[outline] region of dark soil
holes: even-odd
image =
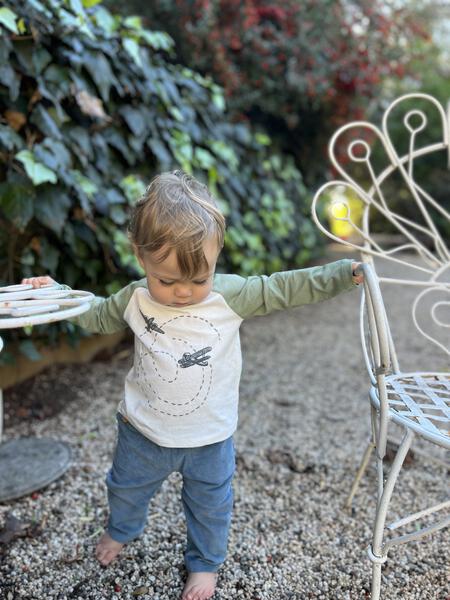
[[[83,364],[53,365],[35,376],[3,391],[4,407],[4,425],[7,429],[25,421],[43,420],[54,416],[70,403],[76,400],[78,396],[78,391],[84,382],[91,363]],[[113,359],[117,361],[129,361],[132,351],[131,339],[126,338],[115,348],[102,351],[90,362],[109,362]]]

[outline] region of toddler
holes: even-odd
[[[129,229],[129,236],[137,258],[145,273],[145,278],[131,283],[109,298],[96,297],[89,311],[71,320],[94,333],[111,333],[130,327],[135,335],[134,365],[126,377],[124,394],[118,408],[118,436],[112,466],[106,477],[110,519],[96,549],[96,557],[103,566],[114,560],[125,544],[138,537],[144,529],[150,500],[170,473],[177,470],[183,477],[182,500],[187,526],[185,560],[188,576],[181,600],[206,600],[214,595],[217,571],[225,559],[233,501],[232,484],[235,462],[232,436],[236,429],[238,413],[238,390],[241,368],[239,329],[243,319],[305,304],[322,301],[352,288],[362,279],[353,273],[358,263],[342,260],[319,267],[275,273],[270,276],[241,276],[215,273],[216,263],[224,241],[225,220],[207,188],[183,172],[177,171],[156,176],[133,209]],[[49,276],[22,280],[36,287],[54,282]]]

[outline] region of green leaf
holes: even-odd
[[[216,162],[215,157],[211,153],[204,149],[200,148],[196,148],[194,153],[194,157],[198,164],[201,168],[207,170],[214,166]]]
[[[60,21],[63,26],[70,30],[77,30],[83,33],[90,38],[94,39],[95,37],[90,28],[90,21],[86,19],[85,15],[82,13],[78,13],[76,16],[64,9],[58,8],[58,17]]]
[[[142,60],[140,54],[140,47],[138,43],[133,39],[129,37],[125,37],[122,41],[123,46],[126,51],[131,57],[136,64],[138,66],[142,68],[143,64],[142,65]]]
[[[0,83],[9,88],[9,96],[12,101],[14,101],[18,98],[19,94],[20,86],[20,79],[17,75],[15,71],[10,64],[4,64],[0,66]]]
[[[269,146],[271,143],[271,138],[266,134],[262,133],[259,133],[255,134],[255,140],[260,144],[265,146]]]
[[[41,250],[40,255],[40,262],[42,266],[46,269],[49,274],[55,274],[57,267],[58,267],[60,254],[58,250],[54,246],[50,244],[46,238],[40,238],[40,246]]]
[[[34,212],[34,202],[35,192],[33,187],[9,182],[0,183],[0,209],[7,219],[13,223],[19,230],[23,231],[29,222],[33,218]]]
[[[38,0],[27,0],[29,5],[39,12],[43,13],[48,19],[49,19],[53,18],[53,14]]]
[[[9,37],[3,36],[5,37],[0,37],[0,64],[6,64],[8,61],[13,45]]]
[[[23,150],[15,155],[15,158],[23,164],[27,174],[36,186],[46,182],[55,183],[57,182],[57,177],[55,172],[51,170],[41,163],[36,161],[35,157],[32,151],[28,150]]]
[[[39,352],[36,347],[32,340],[24,340],[19,343],[20,352],[32,361],[40,361],[43,357]]]
[[[62,135],[59,128],[55,122],[49,114],[45,109],[41,103],[38,103],[35,107],[29,120],[36,125],[42,133],[51,138],[54,138],[58,140],[62,140]]]
[[[18,17],[15,13],[8,8],[4,7],[0,9],[0,23],[5,27],[14,33],[19,35],[19,31],[16,24],[16,21]]]
[[[107,36],[112,36],[118,28],[118,22],[116,18],[105,8],[102,6],[96,10],[94,15],[94,19],[97,24],[103,31]]]
[[[83,175],[80,171],[76,170],[71,170],[70,173],[73,177],[76,184],[88,197],[92,197],[98,190],[98,188],[96,184],[88,178]]]
[[[176,107],[173,106],[168,108],[170,113],[177,121],[182,122],[184,121],[183,116],[180,110]]]
[[[85,157],[90,160],[92,159],[94,154],[92,145],[92,141],[90,136],[89,131],[79,126],[74,126],[76,127],[71,127],[66,130],[66,135],[71,141],[70,146],[72,150],[81,160]]]
[[[225,99],[222,91],[219,87],[219,90],[213,92],[212,99],[214,104],[218,109],[218,110],[222,112],[226,109]]]
[[[34,146],[35,157],[49,168],[57,172],[61,170],[62,171],[69,169],[72,164],[72,156],[64,144],[46,137],[42,143]]]
[[[121,263],[125,266],[129,266],[133,267],[136,272],[140,274],[144,275],[144,272],[137,259],[133,251],[129,240],[122,230],[118,229],[114,233],[113,239],[114,247],[118,254],[120,258]]]
[[[27,31],[27,27],[25,22],[23,18],[20,18],[17,23],[17,26],[19,30],[20,35],[24,35]]]
[[[118,85],[118,82],[111,68],[110,62],[108,60],[105,55],[100,52],[93,53],[89,52],[84,52],[83,57],[85,66],[97,87],[100,94],[104,102],[108,102],[111,85]]]
[[[32,58],[32,62],[35,69],[35,74],[40,74],[51,62],[53,58],[51,54],[50,54],[45,48],[41,47],[34,50]]]
[[[150,46],[155,50],[164,50],[168,51],[173,48],[175,44],[172,38],[168,34],[164,32],[150,31],[143,29],[139,33],[140,38],[146,42]]]
[[[146,121],[143,115],[139,109],[135,109],[130,106],[124,106],[119,112],[123,117],[133,134],[140,136],[146,132],[148,128]]]
[[[3,349],[0,355],[0,366],[13,365],[16,363],[14,354],[4,349]]]
[[[133,175],[129,175],[121,180],[119,184],[127,199],[130,204],[135,202],[138,198],[144,194],[146,188],[142,180],[137,177]]]
[[[69,3],[72,10],[75,13],[80,17],[82,17],[82,19],[86,20],[87,18],[86,12],[84,10],[84,6],[81,0],[69,0]]]
[[[32,267],[34,267],[35,263],[35,256],[33,252],[30,248],[25,248],[20,258],[20,263],[25,266]]]
[[[167,149],[164,143],[158,138],[151,137],[147,140],[146,144],[150,149],[157,159],[161,165],[168,165],[173,162],[173,158],[171,154]]]
[[[53,231],[57,234],[61,234],[63,228],[66,222],[70,208],[72,203],[70,198],[63,188],[59,187],[48,187],[39,197],[35,205],[35,216],[39,222]]]
[[[124,136],[119,128],[109,127],[106,131],[105,129],[104,137],[108,144],[120,152],[125,160],[131,164],[134,164],[130,160],[132,154]]]
[[[23,148],[24,144],[23,140],[11,127],[4,125],[0,125],[0,145],[8,151],[10,151]]]
[[[121,225],[125,224],[128,220],[128,216],[123,209],[123,208],[117,205],[114,205],[110,207],[109,214],[111,218],[116,224]]]
[[[90,8],[97,5],[98,4],[99,4],[104,0],[82,0],[82,3],[85,8]]]
[[[142,29],[142,21],[141,17],[137,16],[129,16],[123,20],[123,25],[131,29],[135,29],[139,30]]]
[[[212,140],[209,144],[213,152],[227,164],[233,169],[237,169],[239,162],[239,160],[233,148],[228,144],[222,141],[218,140]]]
[[[44,92],[48,86],[49,94],[52,103],[56,99],[60,101],[70,95],[70,91],[71,81],[69,75],[69,69],[53,63],[49,65],[43,73],[41,77],[38,77],[39,89],[44,96],[48,97]]]

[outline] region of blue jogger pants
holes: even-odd
[[[106,478],[110,511],[108,533],[114,540],[124,543],[136,538],[142,533],[146,523],[149,501],[167,477],[174,471],[181,472],[183,479],[182,500],[187,526],[187,545],[185,555],[186,568],[190,572],[208,571],[215,572],[225,559],[233,501],[232,480],[235,468],[234,445],[231,437],[221,442],[195,448],[171,448],[159,446],[138,432],[122,415],[118,414],[118,438],[112,466]]]

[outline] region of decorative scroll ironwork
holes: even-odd
[[[439,153],[450,169],[450,117],[436,99],[426,94],[417,93],[404,95],[392,103],[384,113],[381,129],[366,121],[357,121],[341,127],[330,140],[329,153],[332,164],[342,179],[328,182],[317,191],[312,204],[312,216],[319,229],[333,240],[360,252],[365,262],[372,262],[375,256],[408,267],[402,279],[379,277],[380,282],[416,286],[421,289],[412,305],[412,319],[419,333],[450,356],[450,310],[450,253],[448,232],[450,228],[450,212],[435,200],[417,175],[417,167],[424,169],[424,161],[432,154]],[[321,219],[320,215],[326,214],[321,205],[329,202],[329,210],[340,213],[336,218],[351,227],[353,235],[347,239],[338,238]],[[394,145],[392,131],[400,112],[403,116],[402,125],[406,129],[407,148],[398,152]],[[374,217],[400,241],[388,248],[380,235],[370,231]],[[431,327],[419,322],[419,305],[424,305],[424,300],[430,300],[433,293],[435,299],[430,310]],[[362,222],[353,217],[348,196],[357,197],[363,206]],[[430,139],[427,130],[432,115],[439,124],[439,139]],[[406,197],[400,203],[397,197],[401,193]]]

